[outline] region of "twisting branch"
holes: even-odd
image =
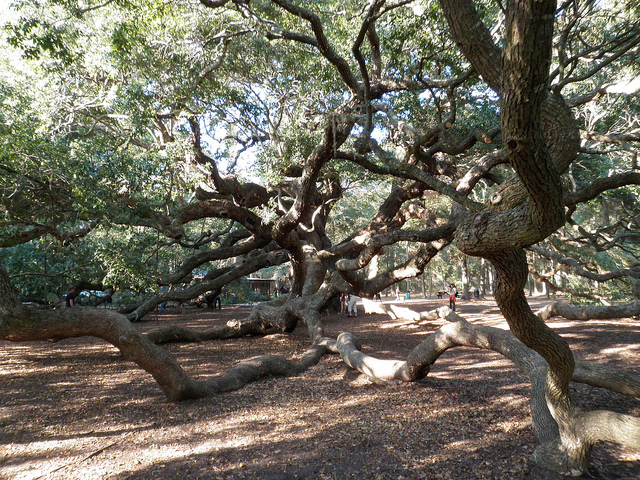
[[[629,185],[640,185],[640,172],[626,172],[628,173],[616,174],[602,178],[597,178],[585,187],[575,192],[566,193],[564,197],[564,204],[567,206],[583,203],[596,197],[604,191],[618,188]]]
[[[626,318],[632,317],[640,315],[640,302],[633,302],[629,304],[617,305],[594,306],[576,307],[569,304],[558,302],[553,302],[535,313],[543,322],[555,316],[560,316],[570,320],[584,321],[609,319]]]
[[[536,245],[529,247],[529,250],[565,266],[565,267],[569,268],[576,274],[588,279],[600,282],[604,282],[612,279],[616,279],[625,277],[640,278],[640,266],[627,269],[619,269],[604,273],[599,273],[587,270],[582,267],[582,264],[573,258],[563,256],[555,252],[548,250]]]
[[[322,22],[318,16],[309,10],[285,0],[271,0],[276,4],[293,15],[303,19],[310,23],[312,29],[315,37],[318,43],[317,47],[320,52],[330,63],[336,67],[344,82],[354,95],[359,95],[359,86],[357,80],[345,59],[338,55],[331,46],[324,32]]]
[[[534,428],[538,430],[542,415],[548,418],[549,414],[544,401],[544,391],[539,390],[546,371],[546,363],[535,351],[528,348],[509,331],[470,323],[447,307],[442,307],[436,310],[418,313],[406,308],[395,308],[389,312],[392,318],[416,322],[441,320],[448,323],[434,331],[427,339],[413,349],[405,361],[395,360],[383,361],[361,353],[361,342],[352,334],[347,333],[339,335],[337,342],[338,351],[349,366],[373,378],[388,380],[415,381],[424,378],[428,375],[430,368],[445,351],[460,346],[466,346],[495,351],[511,361],[529,376],[537,390],[533,392],[532,404],[534,420]],[[602,388],[635,398],[640,398],[640,377],[607,366],[585,361],[577,361],[572,380]]]
[[[560,81],[553,87],[555,92],[559,92],[568,84],[585,80],[592,77],[598,72],[607,66],[610,65],[629,52],[640,44],[640,36],[638,33],[638,26],[625,32],[614,39],[610,44],[609,48],[598,47],[599,57],[604,59],[599,62],[593,62],[594,64],[590,69],[578,76],[565,78]],[[576,61],[585,54],[582,53],[575,56],[574,61]],[[571,59],[565,63],[571,62]]]
[[[224,37],[222,43],[222,48],[217,58],[212,65],[207,68],[201,72],[196,82],[196,86],[200,85],[205,79],[208,79],[210,75],[222,66],[227,52],[228,46],[231,41],[231,37]]]
[[[357,237],[339,246],[339,251],[343,252],[360,246],[364,246],[357,258],[349,259],[341,259],[337,261],[335,266],[338,271],[354,271],[360,269],[369,264],[372,258],[379,253],[384,246],[392,245],[401,241],[409,241],[419,243],[427,243],[446,238],[451,236],[455,230],[455,223],[450,223],[442,226],[430,229],[420,230],[396,230],[392,232],[371,236],[366,234]]]
[[[503,149],[502,149],[484,156],[476,162],[472,168],[467,171],[467,173],[457,182],[456,190],[464,194],[469,194],[477,183],[481,178],[489,176],[491,169],[498,165],[508,163],[508,159],[507,152]],[[491,179],[499,183],[499,180],[494,177]]]
[[[572,289],[560,287],[556,286],[550,279],[557,271],[566,269],[568,267],[560,266],[554,267],[551,272],[549,272],[542,274],[537,271],[532,265],[529,265],[529,272],[537,283],[544,283],[548,289],[556,292],[560,292],[568,294],[572,296],[592,300],[596,300],[601,302],[605,305],[610,305],[606,298],[599,295],[595,295],[586,293],[578,292]]]
[[[417,166],[402,162],[394,158],[378,145],[378,143],[372,138],[370,142],[374,152],[380,160],[399,176],[409,179],[416,180],[422,182],[435,191],[447,196],[462,205],[470,211],[480,211],[483,207],[482,205],[461,194],[452,187],[431,175],[425,172]]]
[[[364,57],[360,49],[366,35],[370,38],[376,39],[375,31],[374,20],[385,0],[374,0],[371,4],[368,12],[352,48],[352,51],[358,63],[363,81],[364,85],[364,103],[366,111],[366,121],[363,134],[366,139],[370,136],[373,128],[372,123],[371,92],[371,81]],[[374,52],[379,51],[379,45],[373,44],[372,49]],[[375,58],[379,58],[379,54]]]

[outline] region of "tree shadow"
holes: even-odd
[[[101,341],[82,337],[52,344],[43,342],[25,345],[0,342],[0,377],[4,395],[0,396],[0,477],[14,478],[38,471],[50,480],[84,478],[136,479],[247,478],[255,479],[330,478],[455,478],[459,480],[525,478],[527,461],[534,443],[529,414],[529,382],[515,366],[494,352],[458,347],[444,353],[424,380],[411,384],[379,386],[344,365],[336,355],[326,356],[318,365],[295,377],[266,379],[236,391],[178,404],[167,402],[151,377],[120,357],[116,349]],[[193,378],[204,379],[222,373],[236,362],[252,356],[276,353],[295,360],[305,351],[309,339],[302,324],[291,334],[167,346]],[[423,339],[401,328],[380,329],[381,319],[359,318],[329,320],[330,329],[356,332],[370,354],[400,358]],[[628,324],[580,324],[557,328],[574,337],[575,349],[581,355],[605,356],[604,361],[623,361],[610,349],[624,340],[637,341]],[[638,453],[603,444],[594,451],[593,467],[606,478],[640,478]],[[604,408],[640,415],[639,401],[583,385],[576,385],[574,397],[584,409]],[[191,326],[205,326],[215,320],[186,319]],[[154,322],[142,323],[142,328],[154,328]]]

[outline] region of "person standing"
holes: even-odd
[[[339,314],[343,314],[347,313],[348,301],[348,297],[347,293],[343,292],[341,293],[340,294],[340,310]]]
[[[354,295],[349,295],[348,308],[348,315],[346,316],[353,317],[357,317],[357,307],[356,303],[359,299],[360,298]]]
[[[456,300],[457,290],[454,284],[450,284],[449,301],[450,299],[449,308],[451,308],[454,312],[456,309]]]
[[[70,292],[65,295],[65,303],[66,307],[70,308],[74,306],[75,304],[75,287],[71,287],[69,291]]]
[[[163,314],[166,313],[167,301],[165,300],[160,303],[159,308],[159,314]],[[169,289],[169,287],[165,285],[162,285],[160,289],[161,295],[166,295],[166,293]]]

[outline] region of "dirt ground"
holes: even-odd
[[[0,341],[0,480],[108,479],[113,480],[263,479],[270,480],[317,479],[526,479],[526,463],[534,444],[529,414],[527,377],[496,353],[465,348],[452,349],[443,355],[423,382],[394,386],[377,385],[347,367],[336,355],[324,357],[320,363],[298,377],[265,379],[238,391],[195,401],[169,403],[150,376],[122,358],[114,347],[92,337],[49,343],[14,344]],[[215,377],[239,360],[265,354],[277,354],[298,360],[309,343],[304,325],[292,333],[195,344],[175,344],[167,347],[195,379]],[[598,361],[639,373],[640,333],[637,320],[569,322],[557,318],[549,323],[571,343],[577,358]],[[334,314],[325,318],[327,335],[348,331],[361,338],[365,352],[383,358],[402,358],[442,323],[413,324],[361,313],[356,319]],[[591,471],[583,478],[610,479],[640,479],[640,452],[605,444],[595,447]],[[169,322],[197,328],[247,315],[248,307],[226,307],[220,311],[202,310],[173,311],[137,324],[144,331]],[[574,385],[576,403],[587,409],[604,408],[640,416],[640,401],[583,385]],[[459,312],[471,322],[507,328],[492,300],[459,302]],[[411,306],[423,311],[444,304],[443,300],[409,300]]]

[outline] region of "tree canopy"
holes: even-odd
[[[513,334],[526,350],[515,359],[533,378],[532,411],[539,446],[533,458],[536,465],[566,474],[585,471],[592,444],[606,439],[640,447],[640,420],[629,417],[612,420],[607,412],[580,412],[569,398],[569,381],[587,373],[563,340],[527,306],[524,290],[530,278],[579,301],[623,307],[626,315],[639,314],[639,174],[638,170],[640,6],[618,0],[569,2],[510,0],[504,3],[479,0],[333,2],[206,0],[198,2],[25,0],[12,3],[0,61],[0,339],[25,340],[92,334],[109,340],[153,375],[171,400],[212,394],[224,387],[198,384],[185,377],[178,364],[131,326],[165,301],[187,302],[258,274],[286,283],[289,294],[257,305],[249,318],[222,335],[289,331],[302,321],[309,329],[310,352],[298,365],[266,358],[272,372],[290,374],[318,360],[327,351],[339,352],[350,366],[363,369],[356,339],[325,337],[320,314],[341,291],[369,299],[381,291],[437,269],[442,282],[469,283],[444,267],[454,259],[469,267],[475,285],[490,289],[483,269],[495,268],[495,296]],[[54,301],[72,285],[92,290],[141,294],[128,311],[56,310],[46,328],[37,328],[45,313],[22,307],[18,300]],[[431,344],[419,346],[409,359],[370,375],[412,381],[428,374]],[[449,312],[441,312],[466,339],[469,323]],[[548,372],[540,381],[531,365],[548,364]]]

